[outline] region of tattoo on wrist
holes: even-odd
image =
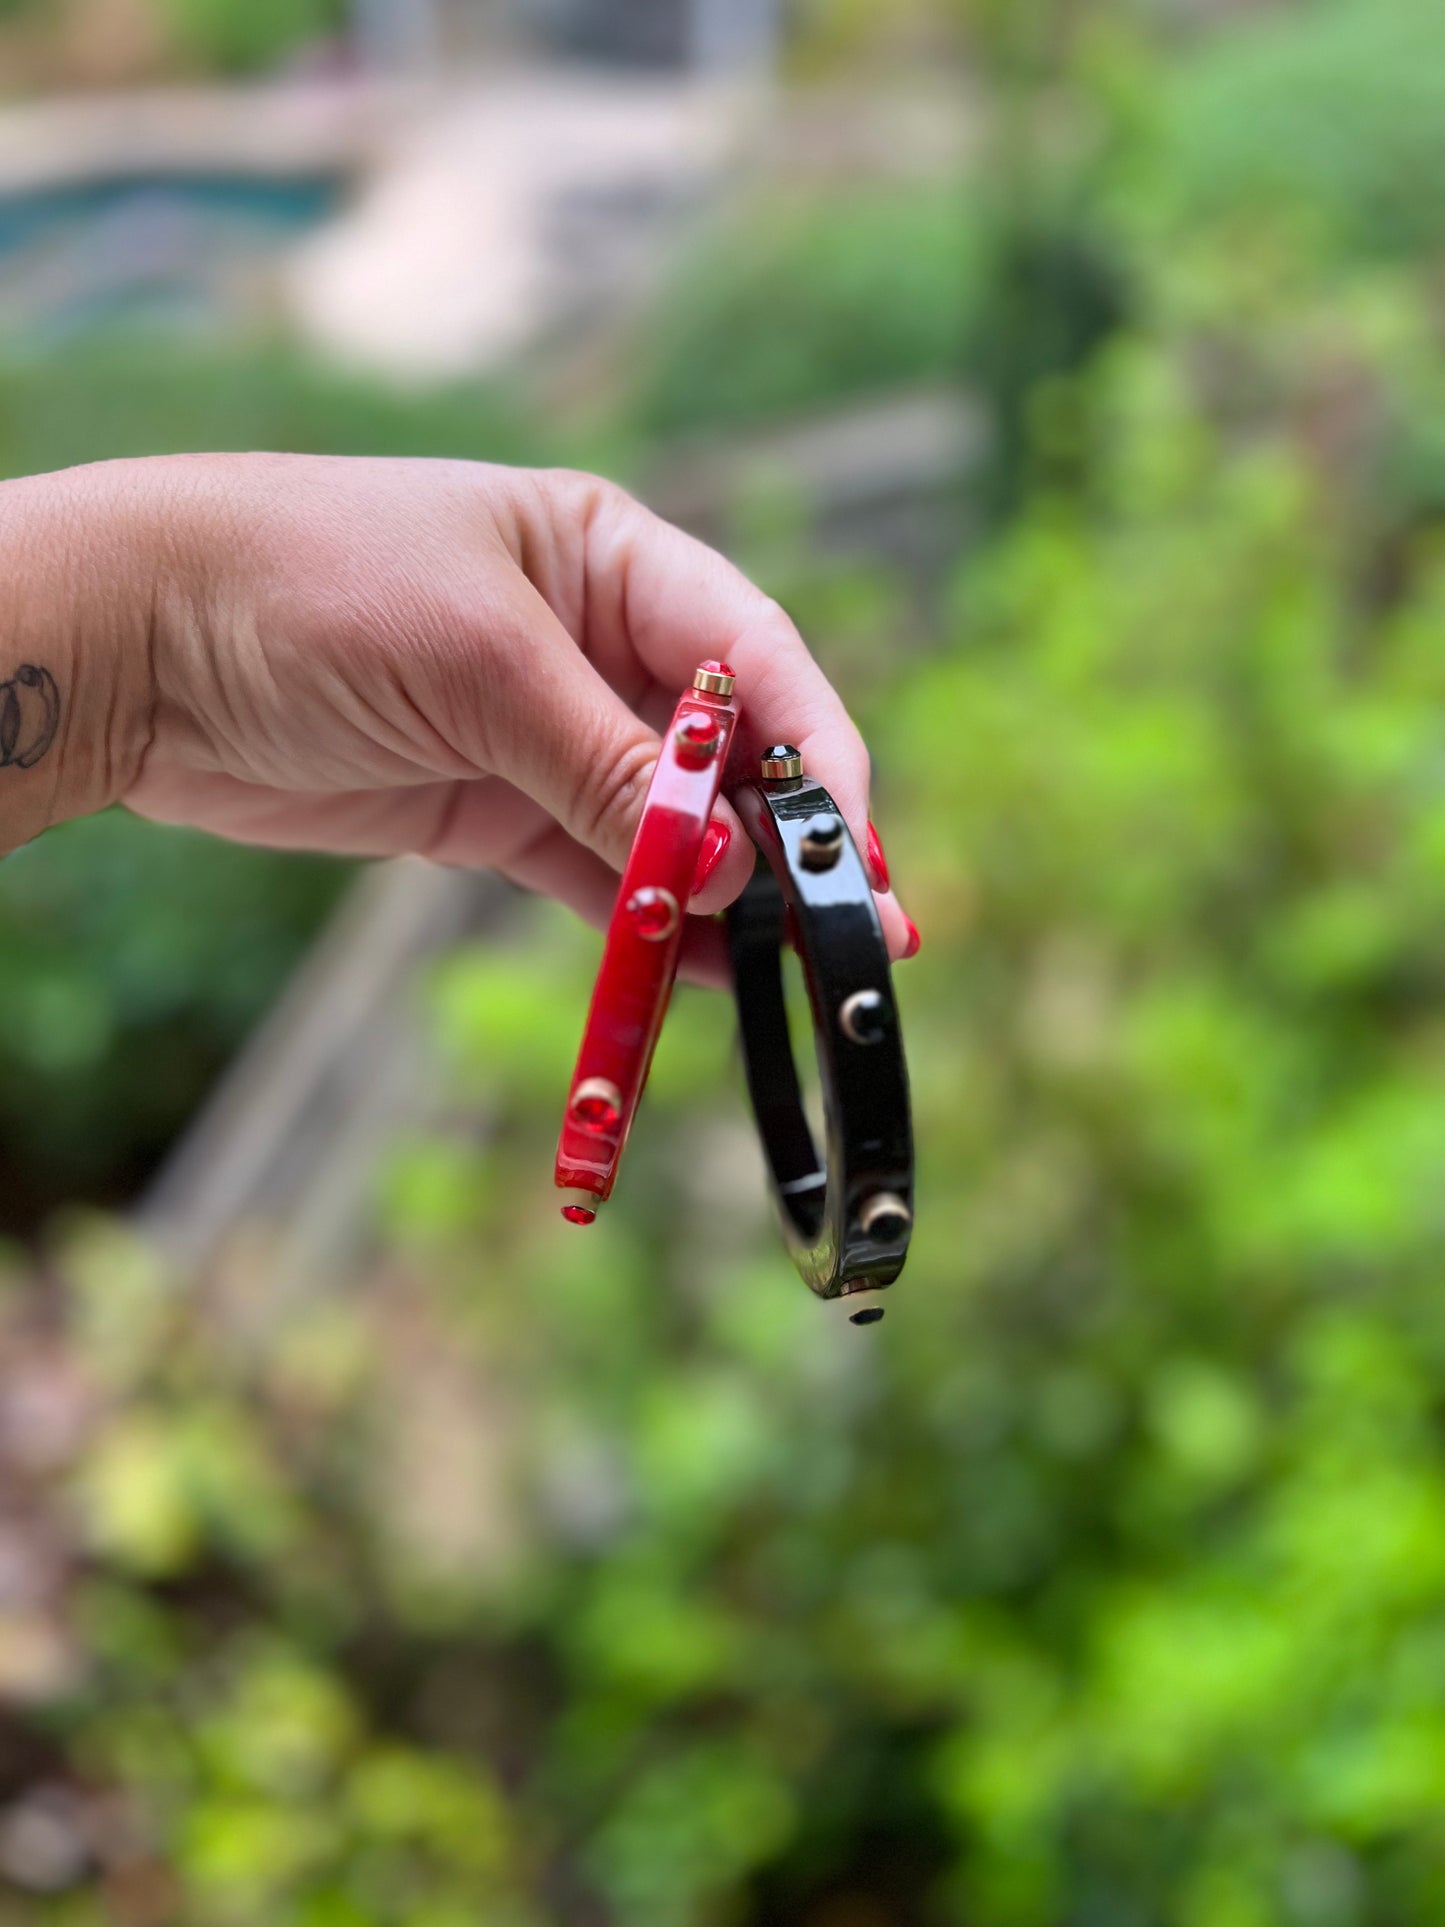
[[[9,680],[0,681],[0,768],[15,767],[28,770],[41,760],[53,743],[59,726],[61,702],[57,683],[46,668],[24,663]]]

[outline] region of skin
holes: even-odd
[[[743,718],[735,768],[746,768],[763,744],[788,739],[836,799],[860,848],[866,847],[869,763],[859,733],[786,614],[718,554],[657,518],[617,487],[590,475],[463,463],[257,454],[169,457],[101,464],[0,484],[0,694],[12,678],[15,726],[30,763],[0,766],[0,852],[17,847],[51,824],[120,801],[141,815],[253,843],[376,856],[415,852],[443,864],[491,868],[605,925],[668,717],[699,660],[722,657],[736,670]],[[739,894],[752,868],[751,844],[723,801],[715,815],[732,830],[726,854],[694,902],[685,960],[692,976],[720,976],[721,934],[707,918]],[[890,891],[877,898],[892,955],[908,949],[908,923]],[[60,695],[53,738],[43,752],[45,683],[21,668],[44,672]]]

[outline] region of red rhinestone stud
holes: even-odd
[[[646,941],[655,942],[664,940],[675,931],[679,918],[679,907],[676,899],[669,890],[648,886],[637,890],[627,900],[626,911],[638,935]]]
[[[582,1081],[574,1091],[569,1108],[572,1118],[581,1129],[594,1134],[603,1134],[615,1129],[621,1120],[621,1094],[617,1086],[607,1078],[593,1077]]]
[[[716,756],[721,742],[721,727],[714,717],[696,713],[686,719],[676,730],[674,740],[677,757],[684,767],[695,769],[703,767]]]

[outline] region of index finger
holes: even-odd
[[[608,488],[587,522],[587,649],[602,674],[618,688],[640,667],[670,690],[686,688],[699,661],[712,657],[726,661],[736,674],[742,717],[742,752],[756,754],[765,745],[786,740],[799,748],[806,769],[830,791],[860,848],[866,847],[870,777],[869,757],[858,729],[787,613],[718,552],[659,517],[624,492]]]

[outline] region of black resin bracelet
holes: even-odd
[[[907,1076],[887,949],[867,873],[840,813],[827,791],[803,773],[797,750],[780,744],[764,753],[759,780],[737,788],[732,799],[760,852],[753,879],[728,915],[728,931],[748,1086],[788,1249],[804,1281],[822,1298],[848,1300],[853,1323],[871,1323],[884,1315],[880,1294],[903,1268],[913,1221],[913,1154]],[[826,1126],[826,1160],[820,1160],[805,1111],[789,1035],[782,974],[782,947],[790,935],[800,957],[811,1004]]]

